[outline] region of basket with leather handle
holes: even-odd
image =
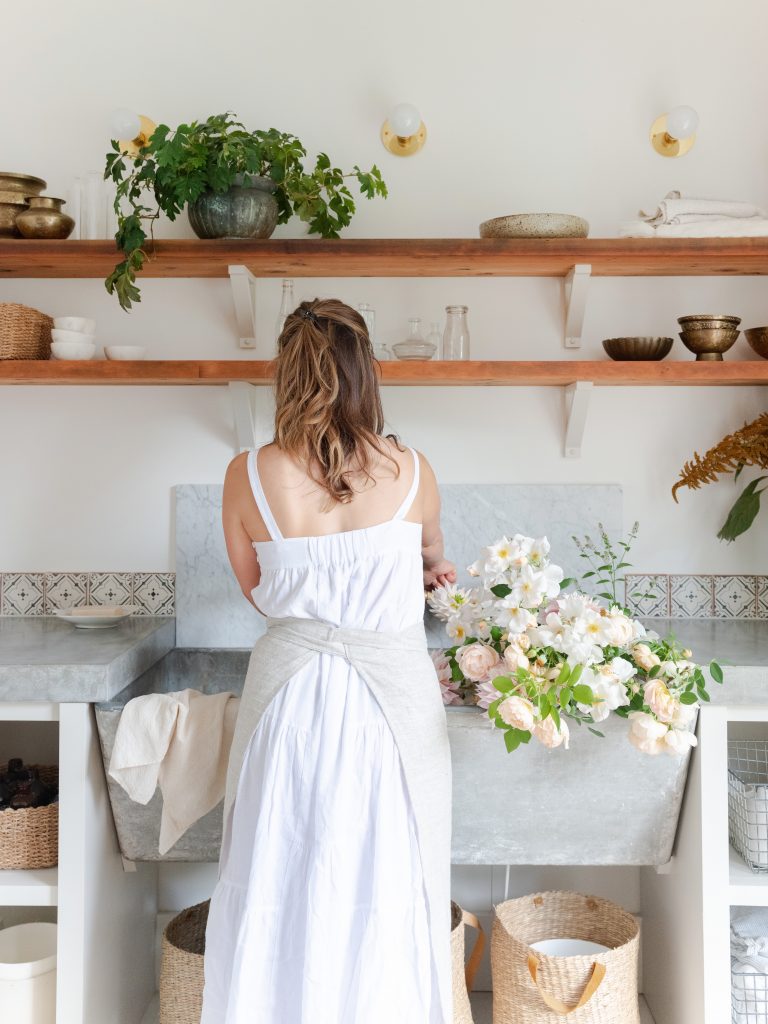
[[[491,936],[491,961],[493,996],[493,1024],[553,1024],[564,1020],[573,1024],[639,1024],[638,979],[639,929],[634,917],[610,900],[567,892],[544,892],[502,902],[496,906]],[[552,956],[531,948],[531,943],[549,939],[567,939],[594,942],[608,947],[607,951],[589,955]]]
[[[474,985],[475,978],[485,945],[485,934],[477,916],[463,908],[451,900],[451,941],[453,992],[453,1024],[473,1024],[473,1020],[469,997]],[[471,952],[465,964],[465,925],[475,929],[477,933]]]

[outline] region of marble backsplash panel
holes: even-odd
[[[622,530],[622,491],[618,485],[486,485],[454,484],[441,487],[446,553],[460,569],[460,583],[469,581],[465,567],[477,558],[480,547],[513,532],[549,537],[554,558],[569,575],[576,575],[582,568],[571,535],[594,531],[598,521],[602,522],[613,536]],[[244,598],[229,567],[221,526],[221,485],[176,485],[176,594],[177,644],[182,647],[250,647],[264,629],[263,619]],[[440,646],[445,642],[441,624],[426,617],[430,646]]]

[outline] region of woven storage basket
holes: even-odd
[[[41,807],[0,810],[0,870],[38,869],[57,866],[58,860],[58,834],[59,804],[58,802]],[[58,766],[30,765],[38,768],[41,780],[48,785],[58,785]],[[0,773],[7,771],[7,763],[0,765]]]
[[[491,938],[491,958],[493,1001],[493,1024],[552,1024],[565,1018],[573,1024],[639,1024],[638,981],[639,930],[636,920],[620,907],[605,899],[566,892],[544,892],[506,901],[496,906]],[[580,939],[608,946],[608,951],[587,956],[550,956],[532,949],[529,943],[556,938]]]
[[[0,359],[50,359],[52,318],[30,307],[14,303],[0,303]]]
[[[473,1024],[473,1020],[469,997],[474,985],[475,976],[481,959],[485,943],[485,934],[479,921],[474,914],[461,908],[457,903],[451,900],[451,939],[453,994],[453,1024]],[[477,930],[477,935],[470,955],[465,966],[465,941],[464,928],[465,924]]]
[[[159,994],[160,1008],[160,1024],[199,1024],[201,1018],[204,983],[204,966],[205,936],[210,899],[182,911],[169,922],[163,933]]]

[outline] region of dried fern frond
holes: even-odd
[[[676,492],[682,487],[697,489],[705,484],[716,481],[719,475],[737,471],[744,466],[757,466],[764,469],[768,467],[768,413],[763,413],[757,419],[724,438],[702,457],[695,452],[692,460],[685,463],[678,480],[672,488],[673,499],[678,500]]]

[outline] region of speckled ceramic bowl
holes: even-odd
[[[577,238],[586,238],[589,231],[589,223],[579,216],[554,213],[523,213],[494,218],[483,222],[479,229],[481,238],[554,238],[558,237]]]
[[[661,337],[641,336],[639,337],[621,337],[602,340],[602,344],[606,352],[611,359],[623,361],[627,360],[636,361],[661,360],[669,354],[673,344],[673,339],[669,337]]]

